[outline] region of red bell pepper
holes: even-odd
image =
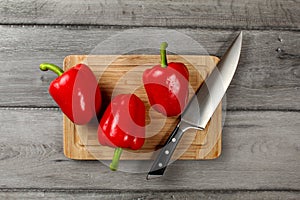
[[[49,87],[49,92],[52,97],[59,106],[64,114],[74,123],[79,125],[83,125],[87,123],[95,116],[99,114],[102,101],[100,89],[96,78],[91,70],[84,64],[79,64],[71,68],[65,72],[60,68],[54,64],[46,63],[42,63],[40,66],[41,71],[45,71],[50,70],[56,73],[59,77],[52,81]]]
[[[122,148],[129,148],[133,150],[139,149],[143,146],[145,139],[145,108],[144,104],[136,95],[132,94],[122,94],[113,98],[113,99],[105,111],[100,121],[98,128],[98,140],[101,145],[113,147],[115,148],[114,155],[112,161],[110,165],[110,169],[114,171],[118,169],[118,163],[122,152]]]
[[[189,91],[188,89],[189,83],[189,72],[186,66],[182,63],[177,62],[173,62],[167,63],[167,59],[166,54],[167,42],[162,42],[160,51],[161,57],[161,64],[155,66],[150,69],[145,70],[143,74],[143,81],[146,92],[148,96],[149,101],[153,108],[166,116],[175,116],[181,114],[187,104]]]

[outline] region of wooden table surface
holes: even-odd
[[[124,1],[89,0],[85,1],[74,0],[58,1],[34,0],[9,1],[0,1],[0,121],[0,199],[58,199],[82,198],[91,199],[271,199],[300,199],[300,33],[300,0],[247,0],[235,1],[215,0],[211,1],[199,0],[169,0],[161,2],[128,0]],[[130,29],[141,29],[149,26],[153,30],[173,30],[183,33],[201,44],[210,55],[222,56],[239,30],[244,30],[244,42],[239,66],[227,93],[227,109],[222,138],[222,154],[218,159],[209,161],[177,161],[169,167],[164,177],[147,181],[144,173],[111,172],[109,168],[97,161],[76,161],[68,159],[63,155],[62,128],[62,113],[48,94],[48,85],[56,75],[39,71],[38,67],[41,62],[52,62],[61,66],[65,56],[72,54],[89,54],[99,44],[111,36]],[[181,54],[202,54],[194,50],[179,50]],[[117,54],[121,53],[112,48],[103,53]],[[188,44],[182,44],[183,49],[188,49]]]

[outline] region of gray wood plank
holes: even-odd
[[[223,200],[237,200],[241,199],[245,200],[260,199],[264,200],[265,199],[292,200],[299,199],[300,195],[300,191],[183,191],[128,191],[110,190],[112,191],[82,190],[57,190],[43,190],[42,191],[22,190],[5,191],[0,193],[0,198],[9,199],[74,199],[82,199],[80,198],[89,199],[98,199],[105,200],[118,199],[127,200],[131,199],[146,200],[154,200],[152,199],[161,200],[187,199],[190,200],[210,199]]]
[[[62,115],[58,109],[39,109],[29,108],[17,109],[1,109],[0,122],[1,122],[0,131],[1,135],[0,140],[0,188],[4,189],[15,188],[21,188],[28,189],[32,188],[75,189],[116,189],[125,190],[129,189],[136,190],[175,190],[179,189],[200,190],[226,190],[230,189],[263,190],[275,189],[284,190],[300,190],[300,161],[299,157],[300,145],[299,129],[300,125],[300,112],[291,112],[271,111],[259,112],[235,111],[227,112],[223,135],[223,144],[221,157],[215,160],[207,161],[177,161],[170,165],[164,177],[148,181],[144,180],[146,173],[112,172],[104,165],[97,161],[73,161],[64,157],[62,143]]]
[[[113,29],[82,27],[68,27],[0,26],[0,100],[0,106],[43,107],[55,107],[56,105],[48,94],[47,89],[50,83],[55,77],[54,73],[40,71],[38,67],[41,62],[51,62],[61,65],[65,56],[72,54],[120,54],[124,53],[135,54],[149,54],[159,52],[154,49],[136,49],[130,52],[125,48],[138,45],[151,46],[155,37],[157,43],[165,37],[162,32],[168,30],[159,28],[149,29]],[[239,66],[233,81],[227,93],[227,109],[251,109],[300,110],[300,49],[299,32],[281,31],[245,31],[242,53]],[[190,42],[182,42],[171,44],[169,50],[180,54],[207,54],[222,56],[237,32],[231,31],[220,31],[201,29],[173,29],[174,36],[173,41],[180,37],[191,38]],[[117,42],[112,39],[117,35],[128,36],[124,33],[134,34],[133,39],[126,38]],[[194,44],[200,44],[202,48],[196,48]],[[173,38],[164,38],[168,41]],[[135,41],[135,37],[140,38]]]
[[[0,1],[0,23],[5,24],[78,24],[97,25],[154,26],[183,27],[201,27],[233,29],[290,29],[299,30],[300,22],[300,10],[299,1],[287,0],[275,0],[277,1],[257,0],[232,1],[220,0],[209,1],[201,0],[193,0],[183,1],[179,0],[155,1],[138,1],[134,0],[120,1],[115,0],[111,1],[99,0],[101,1],[82,1],[78,0],[56,1],[36,0],[18,1]]]

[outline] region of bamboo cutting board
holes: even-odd
[[[102,107],[107,106],[112,97],[122,93],[134,93],[145,103],[146,109],[146,139],[142,149],[135,151],[125,149],[122,154],[121,160],[148,160],[154,158],[154,152],[160,149],[176,125],[178,121],[177,117],[171,117],[167,118],[151,109],[142,82],[142,74],[144,70],[160,63],[160,55],[98,55],[72,55],[66,57],[64,61],[64,71],[79,63],[84,63],[88,65],[94,73],[99,82],[103,100]],[[67,158],[82,160],[111,160],[115,149],[99,145],[97,138],[97,129],[98,123],[97,119],[93,119],[88,125],[82,126],[75,125],[65,116],[63,116],[64,152]],[[174,154],[173,159],[193,160],[194,159],[212,159],[217,158],[221,152],[222,111],[221,102],[204,131],[200,131],[194,130],[190,130],[185,133]],[[200,56],[186,55],[182,56],[176,55],[168,55],[168,62],[183,62],[188,68],[190,75],[189,99],[214,68],[219,59],[213,56]]]

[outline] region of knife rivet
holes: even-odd
[[[175,143],[176,142],[176,138],[172,138],[172,142]]]
[[[162,163],[158,163],[158,166],[161,167],[164,165]]]
[[[169,154],[169,150],[165,150],[165,154],[168,155]]]

